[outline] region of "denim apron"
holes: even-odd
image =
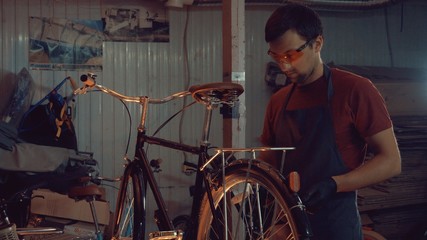
[[[333,89],[331,77],[331,73],[328,67],[324,64],[324,75],[327,80],[327,85],[328,103],[323,105],[305,109],[291,110],[286,109],[295,87],[294,85],[286,99],[280,117],[279,124],[275,126],[276,134],[276,142],[277,146],[294,146],[295,150],[287,151],[284,166],[284,175],[287,176],[289,172],[296,171],[301,175],[301,188],[300,193],[304,193],[314,184],[335,175],[340,175],[350,170],[345,166],[336,144],[330,103],[333,93]],[[313,214],[310,214],[309,217],[316,240],[362,240],[360,219],[356,203],[356,191],[351,192],[338,193]]]

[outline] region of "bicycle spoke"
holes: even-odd
[[[126,214],[124,218],[122,227],[120,230],[120,236],[132,236],[132,234],[133,228],[132,230],[133,222],[133,208],[134,200],[133,198],[131,199],[126,200],[131,202],[130,203],[126,208],[125,213],[126,211]]]
[[[283,189],[283,183],[277,182],[266,173],[262,170],[258,168],[249,170],[243,166],[234,171],[229,172],[225,179],[226,185],[226,194],[224,195],[224,189],[219,189],[212,192],[216,214],[219,219],[213,219],[209,205],[205,204],[201,212],[201,220],[198,233],[198,239],[204,239],[215,240],[219,239],[242,240],[269,239],[285,239],[294,240],[299,238],[296,230],[296,226],[291,216],[290,211],[282,195],[285,191]],[[224,215],[224,197],[227,202],[227,215]],[[215,225],[220,225],[222,229],[218,230],[213,227]],[[225,219],[227,219],[228,227],[224,226]],[[224,232],[228,234],[226,236],[220,235]],[[246,173],[250,170],[250,174]]]

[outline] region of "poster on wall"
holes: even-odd
[[[126,1],[126,4],[119,4],[114,0],[104,0],[101,7],[102,13],[102,18],[98,20],[70,19],[39,17],[30,17],[29,24],[29,34],[30,38],[29,45],[29,64],[31,69],[52,70],[77,70],[102,71],[103,41],[130,42],[169,42],[169,21],[167,15],[167,10],[161,1],[143,0]]]
[[[167,15],[167,10],[161,1],[145,0],[130,0],[123,4],[118,5],[116,0],[104,0],[102,8],[103,15],[103,19],[105,23],[105,33],[107,36],[106,41],[142,42],[169,42],[169,21]]]
[[[98,71],[102,69],[102,61],[103,43],[105,36],[103,29],[103,22],[94,20],[76,20],[56,18],[30,17],[29,27],[30,31],[29,64],[31,69],[56,70],[85,70]]]

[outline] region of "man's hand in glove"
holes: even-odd
[[[334,179],[332,178],[328,178],[328,179],[321,181],[316,184],[315,184],[310,188],[308,190],[302,197],[303,202],[306,206],[308,210],[313,212],[320,208],[322,204],[329,200],[336,192],[337,190],[337,185]]]

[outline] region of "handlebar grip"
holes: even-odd
[[[87,74],[83,74],[82,76],[81,74],[80,80],[87,86],[91,87],[95,85],[96,84],[95,79],[96,75],[91,74],[85,75]]]

